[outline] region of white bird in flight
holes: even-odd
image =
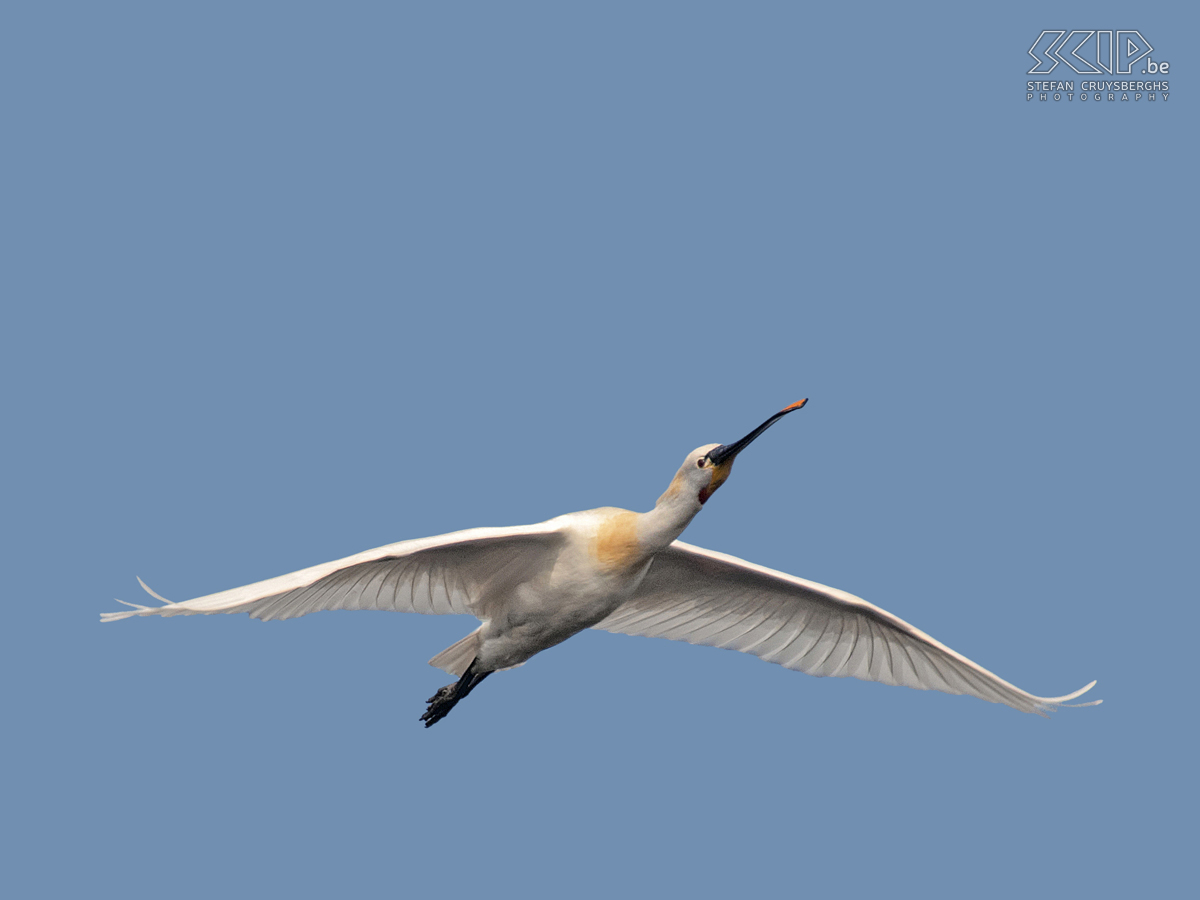
[[[740,651],[811,675],[845,677],[972,696],[1040,715],[1064,705],[1091,706],[1102,701],[1068,705],[1097,682],[1061,697],[1040,697],[1021,690],[890,613],[851,594],[676,540],[714,492],[728,479],[734,458],[778,419],[806,405],[802,399],[779,411],[733,445],[707,444],[691,452],[651,511],[640,513],[609,507],[566,514],[537,525],[476,528],[434,537],[399,542],[267,580],[178,603],[167,601],[139,580],[145,590],[166,605],[153,608],[118,600],[134,610],[102,614],[102,622],[132,617],[246,612],[258,620],[286,619],[321,610],[383,610],[437,614],[471,614],[482,620],[480,627],[429,660],[459,680],[436,691],[421,719],[429,728],[493,672],[508,669],[590,627],[622,634],[661,637]]]

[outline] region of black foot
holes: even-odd
[[[427,701],[429,705],[427,710],[420,718],[427,728],[444,718],[457,703],[468,695],[474,687],[490,674],[490,672],[476,673],[474,660],[459,681],[453,684],[442,687]]]

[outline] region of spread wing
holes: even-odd
[[[264,620],[291,618],[322,610],[382,610],[436,614],[478,614],[485,587],[499,577],[520,579],[525,573],[537,571],[558,552],[562,539],[558,524],[553,521],[536,525],[501,528],[477,528],[434,537],[399,542],[267,580],[178,603],[167,601],[142,584],[148,593],[167,604],[157,608],[123,602],[134,610],[101,614],[102,622],[132,617],[248,612],[252,617]]]
[[[617,633],[666,638],[745,652],[798,671],[818,676],[846,677],[973,696],[1041,715],[1087,692],[1096,682],[1063,697],[1040,697],[1021,690],[890,613],[848,593],[743,561],[737,558],[676,541],[656,556],[637,593],[595,628]]]

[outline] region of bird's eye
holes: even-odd
[[[707,457],[702,457],[697,460],[697,466],[700,468],[704,468],[707,463]]]

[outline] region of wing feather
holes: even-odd
[[[146,607],[134,604],[131,610],[102,614],[102,621],[113,621],[133,616],[164,616],[245,612],[261,620],[287,619],[322,610],[381,610],[444,614],[479,614],[487,585],[497,572],[516,569],[523,571],[540,566],[558,552],[564,538],[560,521],[553,520],[537,525],[502,528],[477,528],[440,536],[396,543],[249,585],[177,603],[167,601],[145,588],[166,606]]]
[[[617,633],[659,637],[737,650],[816,676],[847,677],[956,694],[965,694],[1042,715],[1085,693],[1095,682],[1062,697],[1040,697],[1021,690],[897,617],[851,594],[677,541],[657,556],[635,595],[595,628]]]

